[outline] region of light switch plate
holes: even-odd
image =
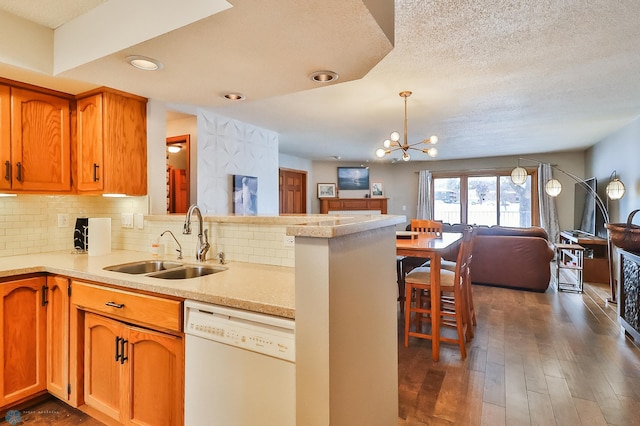
[[[137,213],[135,216],[135,227],[138,229],[143,229],[144,227],[144,215],[141,213]]]
[[[133,213],[122,213],[121,216],[122,228],[133,228],[133,223],[134,217]]]

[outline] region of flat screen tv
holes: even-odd
[[[338,190],[369,190],[369,171],[367,167],[338,167]]]
[[[606,229],[604,225],[604,218],[599,208],[597,208],[596,200],[592,193],[580,183],[576,183],[574,194],[574,224],[575,230],[594,236],[598,236],[606,238]],[[597,182],[595,177],[585,179],[585,183],[597,193]]]

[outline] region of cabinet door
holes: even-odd
[[[12,102],[12,165],[13,169],[12,182],[12,188],[18,190],[55,191],[70,191],[70,139],[69,100],[22,89],[11,88]]]
[[[46,372],[45,368],[46,340],[45,330],[46,324],[46,309],[42,300],[45,277],[35,277],[0,284],[0,371],[1,375],[0,390],[0,407],[32,396],[46,389]]]
[[[103,147],[102,94],[98,94],[78,100],[77,105],[77,189],[81,191],[101,191],[103,188],[103,175],[104,171],[103,158]]]
[[[104,151],[105,175],[104,192],[113,193],[123,193],[129,195],[147,195],[147,144],[146,121],[146,102],[141,100],[109,92],[104,92],[103,97],[104,105],[103,126],[105,138],[104,145]]]
[[[0,180],[0,189],[11,189],[11,112],[10,103],[11,99],[9,86],[0,85],[0,171],[1,175]]]
[[[125,384],[120,361],[116,361],[116,354],[120,353],[120,341],[125,327],[119,322],[93,314],[87,313],[85,317],[84,337],[85,341],[84,352],[84,396],[86,404],[119,421],[123,421],[122,409],[123,403],[122,398],[126,398]]]
[[[127,423],[173,426],[183,424],[184,365],[184,346],[181,338],[148,330],[133,327],[129,329],[127,350],[128,376],[130,380],[129,388],[130,392]]]
[[[49,392],[64,401],[69,399],[68,387],[69,383],[69,298],[68,291],[69,279],[51,275],[47,280],[46,332],[47,340],[46,372],[47,388]]]

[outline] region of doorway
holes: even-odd
[[[306,214],[307,172],[305,171],[287,169],[279,168],[279,214]]]
[[[166,138],[166,168],[167,190],[167,213],[186,213],[190,204],[189,196],[190,184],[189,180],[190,172],[190,167],[189,163],[190,155],[190,135],[184,135],[176,136]]]

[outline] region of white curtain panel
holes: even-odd
[[[547,232],[551,241],[555,243],[559,241],[560,230],[556,205],[555,198],[548,195],[544,190],[546,182],[553,178],[551,165],[547,163],[539,164],[538,176],[540,181],[538,185],[539,191],[540,221],[541,227],[545,229]]]
[[[417,207],[417,212],[416,219],[425,219],[429,220],[432,219],[431,192],[432,173],[427,170],[421,170],[419,173],[418,200]]]

